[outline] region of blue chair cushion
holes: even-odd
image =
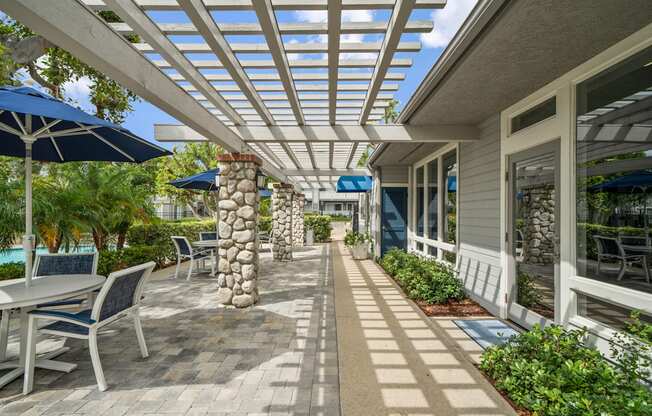
[[[58,306],[72,306],[81,305],[84,301],[84,299],[70,299],[68,300],[56,301],[37,305],[37,308],[60,307]]]
[[[96,322],[90,318],[91,308],[77,313],[72,313],[60,311],[36,310],[30,312],[31,315],[41,316],[60,317],[79,321],[80,323],[89,325]],[[44,327],[41,329],[80,335],[88,335],[89,329],[85,326],[63,321],[56,321]]]

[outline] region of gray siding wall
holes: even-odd
[[[470,296],[493,314],[499,315],[499,306],[504,300],[499,299],[500,281],[504,277],[501,267],[500,242],[500,119],[498,114],[481,123],[482,139],[476,142],[464,142],[459,145],[459,211],[458,215],[459,239],[458,272]]]
[[[407,184],[408,180],[408,171],[409,169],[407,165],[401,166],[382,166],[380,169],[381,175],[381,179],[382,183],[403,183]]]

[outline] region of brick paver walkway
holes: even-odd
[[[292,263],[273,263],[269,252],[261,253],[261,302],[253,308],[240,310],[217,307],[214,300],[217,287],[213,278],[198,276],[189,282],[171,279],[167,269],[148,282],[141,314],[150,357],[144,360],[140,357],[131,319],[126,319],[110,327],[100,336],[99,347],[109,390],[104,393],[97,390],[86,343],[72,338],[66,342],[71,351],[61,356],[61,360],[77,363],[80,367],[69,374],[37,369],[35,392],[25,398],[20,395],[22,378],[0,391],[0,415],[56,415],[79,414],[123,416],[164,414],[169,415],[339,415],[339,401],[337,353],[332,283],[329,271],[328,245],[297,250]]]

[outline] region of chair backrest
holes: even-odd
[[[188,256],[192,254],[192,248],[187,238],[183,236],[171,236],[173,242],[177,250],[177,254],[184,255]]]
[[[633,235],[619,234],[618,239],[623,245],[640,246],[650,246],[650,239],[644,236],[637,236]]]
[[[200,240],[217,240],[217,232],[200,232]]]
[[[37,254],[32,273],[33,277],[40,276],[63,275],[86,274],[96,274],[98,261],[98,253],[75,253]]]
[[[593,236],[595,242],[598,250],[598,254],[602,255],[625,256],[624,250],[618,239],[612,237],[598,236]]]
[[[155,266],[155,262],[149,262],[137,266],[111,273],[107,278],[96,299],[91,315],[91,319],[101,322],[111,318],[139,304],[140,302],[145,281],[148,279]]]

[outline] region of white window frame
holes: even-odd
[[[602,350],[608,350],[608,340],[615,332],[612,328],[586,317],[578,315],[577,298],[578,293],[586,295],[627,308],[637,309],[652,315],[652,294],[642,292],[577,275],[576,258],[576,146],[576,91],[579,84],[647,48],[652,46],[652,23],[627,38],[619,42],[520,101],[501,112],[501,197],[501,235],[506,235],[507,229],[506,217],[507,203],[506,198],[507,192],[506,183],[503,179],[507,168],[506,155],[528,148],[557,137],[561,142],[560,230],[560,274],[559,295],[560,315],[557,323],[578,327],[586,327],[591,333],[593,343]],[[511,118],[544,101],[552,96],[557,96],[556,116],[547,119],[511,134]],[[507,279],[501,279],[501,297],[506,300],[501,306],[501,317],[507,317]],[[501,237],[502,268],[506,272],[509,266],[508,243]]]
[[[459,194],[460,182],[459,178],[460,168],[460,159],[458,143],[449,143],[422,159],[414,163],[410,168],[410,182],[411,222],[410,231],[408,234],[408,247],[410,251],[448,263],[444,258],[444,251],[454,253],[458,253],[459,235],[459,227],[456,226],[455,245],[444,241],[443,228],[445,226],[444,209],[444,196],[443,192],[438,192],[437,199],[437,204],[439,208],[437,217],[438,225],[437,239],[431,239],[428,235],[429,228],[428,203],[429,196],[427,184],[429,183],[428,168],[428,163],[437,159],[438,181],[438,189],[445,189],[443,183],[443,157],[453,151],[456,151],[456,161],[458,178],[457,183],[456,214],[456,224],[459,224]],[[424,236],[416,236],[417,209],[417,193],[416,172],[418,168],[423,168],[424,202]],[[429,247],[433,247],[437,249],[437,255],[433,256],[429,254]],[[422,250],[417,250],[416,243],[420,243],[424,246]]]

